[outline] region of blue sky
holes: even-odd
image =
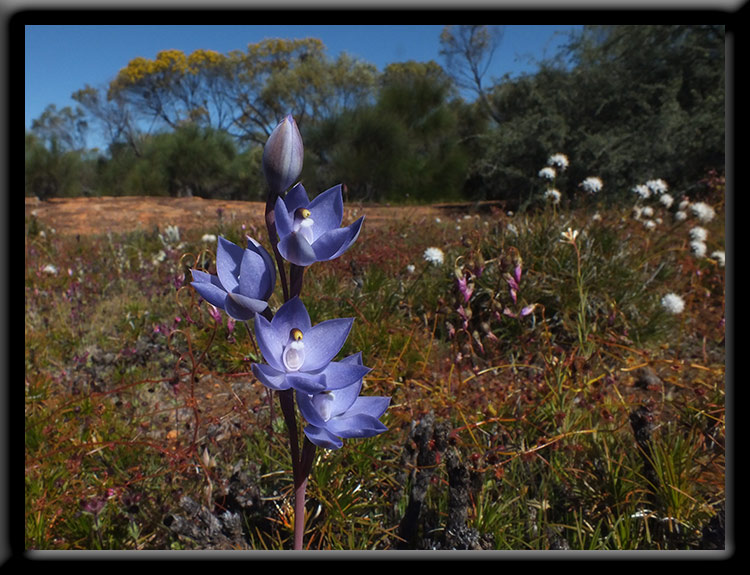
[[[439,55],[439,37],[443,25],[131,25],[27,25],[25,29],[25,110],[26,128],[39,116],[47,105],[53,103],[59,108],[75,105],[69,95],[88,84],[98,88],[104,86],[134,57],[154,58],[161,49],[178,49],[189,53],[200,48],[226,53],[232,50],[244,50],[248,44],[258,42],[266,38],[319,38],[326,47],[329,57],[335,58],[342,50],[373,64],[381,70],[389,63],[410,60],[443,62]],[[581,26],[561,25],[508,25],[487,78],[535,71],[534,60],[555,56],[559,45],[567,41],[567,32]]]

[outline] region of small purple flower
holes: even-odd
[[[519,285],[515,277],[507,273],[506,273],[504,277],[509,287],[509,291],[512,299],[515,304],[517,300],[517,296],[519,289]]]
[[[470,300],[474,290],[474,284],[467,275],[463,275],[457,279],[458,290],[463,297],[465,304]]]
[[[303,142],[296,123],[291,115],[287,115],[272,132],[264,147],[262,162],[263,171],[272,193],[283,193],[293,184],[301,174],[304,155]]]
[[[252,371],[263,384],[274,390],[285,390],[290,388],[308,393],[314,393],[327,390],[334,390],[351,385],[371,370],[367,367],[349,362],[332,361],[344,345],[353,324],[353,318],[330,319],[313,326],[305,306],[297,296],[282,305],[271,321],[258,314],[255,319],[255,332],[258,346],[267,364],[252,364]]]
[[[340,184],[331,188],[317,196],[311,202],[302,184],[297,184],[287,194],[285,198],[278,197],[275,207],[275,221],[279,238],[278,249],[283,258],[297,266],[308,266],[315,262],[332,260],[344,253],[357,239],[364,219],[364,215],[348,227],[341,227],[343,216],[343,198]]]
[[[89,513],[95,516],[98,516],[104,507],[106,503],[107,499],[106,497],[97,497],[95,496],[81,501],[81,508],[84,512]]]
[[[359,395],[363,381],[360,377],[357,381],[341,388],[313,394],[297,391],[296,396],[300,412],[308,424],[304,429],[305,434],[311,442],[320,447],[333,450],[340,448],[343,444],[341,438],[360,438],[371,437],[388,430],[379,420],[390,403],[390,397],[368,397]],[[341,360],[342,364],[362,366],[361,352]]]
[[[206,301],[216,307],[224,310],[234,320],[247,321],[257,313],[263,312],[267,306],[267,301],[273,292],[276,280],[276,273],[273,261],[267,251],[254,239],[247,237],[248,247],[244,249],[220,236],[218,240],[216,262],[217,276],[195,269],[191,270],[194,281],[190,283]]]

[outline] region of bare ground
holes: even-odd
[[[249,226],[261,226],[263,222],[264,205],[260,202],[210,200],[197,197],[183,198],[128,196],[124,197],[70,198],[58,198],[42,201],[35,198],[26,198],[25,204],[26,218],[34,216],[47,227],[54,228],[58,235],[92,235],[129,232],[139,229],[150,232],[156,225],[161,229],[168,225],[178,226],[180,230],[205,229],[208,223],[218,222],[219,212],[224,221],[239,221]],[[445,214],[446,210],[460,209],[465,210],[468,206],[454,205],[444,205],[395,207],[350,203],[346,205],[345,222],[365,214],[369,226],[386,223],[395,219],[409,219],[415,222]]]

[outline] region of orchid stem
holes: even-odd
[[[316,446],[305,438],[300,461],[295,474],[295,511],[294,534],[294,550],[302,550],[303,544],[305,528],[305,516],[306,488],[314,457]]]
[[[289,433],[290,445],[293,467],[293,474],[296,478],[297,472],[298,462],[300,458],[297,424],[296,419],[293,390],[289,389],[277,392],[282,411]]]
[[[306,488],[315,453],[315,445],[305,437],[301,454],[299,447],[299,441],[294,404],[293,391],[289,389],[278,392],[279,399],[289,433],[295,495],[294,546],[295,550],[302,549],[305,529],[305,514]]]
[[[285,303],[289,298],[289,289],[284,265],[284,261],[279,252],[277,247],[278,239],[275,222],[275,217],[274,208],[276,199],[280,194],[270,191],[268,192],[265,210],[265,221],[269,239],[270,240],[276,260]]]
[[[299,296],[301,292],[304,273],[306,267],[291,264],[290,271],[290,298],[292,297]]]

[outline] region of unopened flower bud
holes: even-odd
[[[296,182],[300,175],[302,170],[304,152],[302,138],[296,123],[291,115],[287,115],[272,132],[264,148],[262,163],[263,171],[272,193],[283,193]]]

